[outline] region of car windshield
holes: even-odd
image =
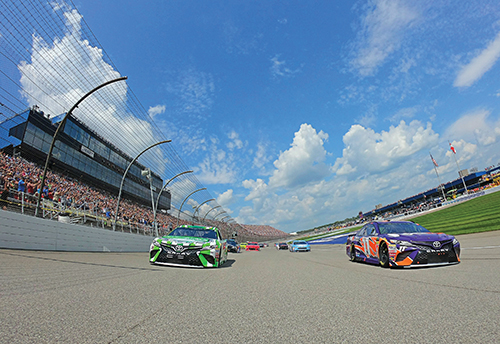
[[[303,245],[308,244],[304,241],[297,241],[296,240],[295,245]]]
[[[236,241],[234,240],[229,239],[228,241],[227,239],[227,243],[233,245],[237,245]]]
[[[379,223],[378,226],[381,234],[398,233],[396,234],[409,233],[428,233],[429,231],[425,228],[417,224],[410,222],[389,222],[385,223]]]
[[[185,236],[203,238],[213,239],[217,239],[217,235],[216,231],[212,230],[208,230],[192,228],[183,228],[179,227],[172,231],[169,235],[170,236]]]

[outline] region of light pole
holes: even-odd
[[[116,225],[119,207],[121,196],[123,185],[127,174],[129,170],[135,161],[144,153],[148,150],[158,145],[165,143],[171,142],[171,140],[165,140],[156,143],[148,147],[138,154],[129,164],[122,177],[121,183],[120,186],[119,191],[116,208],[114,220],[113,229],[116,230]]]
[[[151,171],[148,167],[147,169],[142,171],[141,174],[141,175],[146,177],[150,182],[150,187],[152,206],[153,211],[154,215],[156,213],[155,206],[153,190],[152,179]],[[156,230],[155,235],[158,236],[157,228],[158,227],[154,226],[154,222],[153,220],[153,225],[155,228]]]
[[[199,189],[198,189],[192,192],[185,198],[181,204],[180,208],[179,209],[178,217],[176,226],[177,228],[178,222],[179,224],[181,210],[184,203],[190,196],[197,192],[204,190],[206,190],[206,188],[201,188]]]
[[[156,207],[154,211],[154,222],[157,235],[158,235],[158,228],[156,220],[156,216],[157,210],[159,206],[159,202],[161,194],[162,194],[163,190],[165,190],[167,186],[171,181],[180,176],[187,173],[192,173],[193,171],[189,170],[191,171],[186,171],[179,173],[167,181],[158,194],[156,203]]]
[[[122,77],[108,81],[93,89],[83,96],[80,100],[76,102],[74,106],[68,111],[59,124],[53,136],[52,142],[50,146],[49,151],[47,155],[45,165],[42,176],[41,180],[40,191],[38,195],[37,201],[37,205],[35,211],[35,216],[38,216],[40,206],[41,196],[45,184],[46,174],[48,167],[57,136],[60,131],[62,127],[66,122],[67,118],[71,115],[75,108],[77,108],[80,103],[94,92],[98,90],[103,87],[115,82],[125,80],[128,78],[126,77]]]

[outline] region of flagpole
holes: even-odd
[[[441,183],[440,179],[436,166],[434,166],[435,171],[438,179],[439,185],[439,189],[440,187],[442,192],[443,198],[443,202],[446,201],[446,197],[443,189],[442,183]]]
[[[430,157],[431,155],[431,159],[433,162],[434,168],[436,173],[439,184],[438,188],[440,188],[442,192],[443,198],[443,202],[445,202],[447,200],[444,192],[444,187],[441,182],[437,169],[436,163],[432,156],[432,155],[429,151]]]
[[[456,163],[458,169],[459,175],[460,176],[464,186],[465,190],[465,194],[468,194],[468,192],[463,176],[460,172],[460,167],[456,158],[456,153],[454,149],[452,149],[454,159]],[[454,148],[450,142],[448,141],[451,148]]]

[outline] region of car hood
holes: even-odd
[[[451,240],[455,237],[442,233],[407,233],[399,234],[391,233],[383,235],[383,236],[390,240],[396,240],[414,242],[421,242],[440,241]]]
[[[203,238],[195,237],[173,236],[163,236],[161,244],[164,245],[176,246],[180,245],[185,246],[200,247],[207,246],[211,244],[215,244],[217,240],[215,239]]]

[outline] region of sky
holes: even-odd
[[[433,188],[439,184],[430,155],[437,161],[440,180],[444,182],[458,178],[458,171],[449,142],[455,147],[459,168],[480,170],[500,164],[500,2],[492,0],[465,1],[459,0],[408,1],[390,0],[358,1],[183,1],[75,0],[70,5],[75,7],[112,61],[119,74],[128,76],[127,84],[199,180],[236,221],[243,224],[266,224],[289,233],[309,229],[353,216]]]

